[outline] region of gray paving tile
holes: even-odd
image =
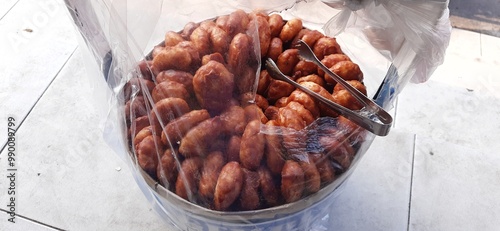
[[[396,128],[417,134],[410,217],[410,230],[497,230],[499,225],[498,197],[500,193],[500,187],[494,183],[499,181],[498,167],[500,160],[498,156],[499,149],[500,111],[499,95],[500,83],[498,77],[499,66],[492,60],[476,54],[468,56],[466,51],[453,50],[428,83],[408,86],[398,98]]]
[[[480,57],[474,57],[464,58],[457,55],[448,55],[443,65],[437,69],[431,78],[431,80],[445,84],[454,87],[466,88],[477,91],[486,91],[490,94],[498,98],[500,97],[500,93],[498,91],[500,88],[500,78],[498,78],[500,71],[500,66],[498,61],[490,60]]]
[[[441,142],[431,137],[417,136],[413,180],[413,186],[411,208],[410,230],[420,231],[427,230],[440,230],[445,231],[450,230],[498,230],[500,213],[500,186],[498,182],[500,178],[500,156],[498,156],[498,149],[490,149],[474,147],[448,142]]]
[[[14,223],[12,222],[7,221],[7,219],[12,218],[8,214],[2,211],[0,211],[0,231],[12,231],[19,230],[40,231],[48,231],[59,230],[31,221],[19,216],[17,216],[13,219]]]
[[[22,211],[24,216],[64,229],[81,230],[141,230],[144,226],[151,230],[159,230],[165,227],[139,189],[126,165],[104,142],[99,125],[100,119],[95,112],[92,99],[93,90],[88,86],[85,69],[81,69],[83,61],[78,49],[58,76],[16,134],[18,159],[16,160],[19,189],[16,193],[16,198],[19,202],[17,210]],[[0,193],[1,208],[6,208],[7,194]],[[6,166],[5,152],[0,154],[0,166]],[[0,176],[6,175],[6,168],[1,167]],[[0,185],[0,192],[6,191],[5,185]]]
[[[497,153],[500,147],[498,140],[500,136],[500,103],[497,97],[484,90],[476,90],[463,87],[455,87],[432,80],[424,84],[416,85],[409,85],[400,96],[398,102],[398,106],[396,127],[410,131],[418,135],[428,136],[440,142],[445,143],[458,144],[477,149],[484,152]]]
[[[450,44],[447,50],[445,59],[443,64],[438,67],[431,78],[431,80],[443,83],[450,86],[455,87],[467,88],[478,91],[486,91],[496,97],[500,97],[498,90],[500,87],[500,78],[498,78],[500,71],[500,62],[499,58],[500,48],[500,38],[489,36],[453,28]]]
[[[447,51],[447,54],[458,55],[462,55],[465,57],[477,57],[481,55],[480,38],[480,34],[478,33],[460,29],[453,29],[451,34],[450,41]]]
[[[480,37],[481,45],[481,57],[492,62],[496,65],[500,65],[500,37],[491,36],[489,35],[481,34],[481,39]]]
[[[5,0],[0,6],[0,19],[4,17],[6,17],[5,16],[19,0]]]
[[[14,115],[20,121],[25,117],[75,49],[77,45],[74,29],[62,1],[42,1],[20,0],[1,21],[0,28],[0,49],[2,53],[0,57],[0,75],[3,81],[0,87],[0,121],[6,120],[8,115]],[[0,146],[4,146],[7,136],[3,131],[0,135]],[[0,126],[0,130],[7,131],[6,123],[2,122]],[[3,2],[1,7],[6,7]]]
[[[408,212],[409,206],[412,162],[414,139],[414,135],[395,129],[386,137],[377,137],[368,151],[362,159],[333,204],[330,216],[331,230],[348,230],[352,231],[371,230],[406,230],[408,222]]]

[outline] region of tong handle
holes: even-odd
[[[303,41],[299,40],[296,45],[299,50],[299,55],[303,58],[314,63],[321,68],[324,72],[342,86],[350,93],[361,103],[365,106],[365,109],[374,114],[381,121],[385,123],[392,123],[392,117],[382,108],[370,99],[339,76],[328,68],[316,57],[314,53],[308,45]]]
[[[379,120],[373,120],[373,114],[368,113],[367,115],[361,114],[353,111],[340,105],[335,103],[313,91],[301,85],[294,81],[290,78],[282,73],[272,59],[268,58],[266,61],[266,68],[269,72],[270,76],[276,79],[284,81],[291,84],[295,87],[305,92],[326,105],[339,113],[343,116],[369,131],[377,135],[382,136],[387,135],[390,129],[392,122],[392,118],[385,110],[377,111],[378,114],[381,114],[385,121]]]

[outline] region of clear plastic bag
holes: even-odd
[[[132,169],[135,180],[151,204],[168,225],[183,230],[324,230],[328,227],[329,206],[370,145],[375,136],[344,118],[307,104],[287,92],[285,104],[269,94],[269,83],[264,97],[270,105],[283,104],[283,109],[267,112],[260,103],[258,96],[263,94],[259,88],[263,69],[262,60],[268,53],[262,32],[262,22],[270,24],[269,15],[278,14],[286,23],[301,18],[301,29],[322,31],[322,37],[335,38],[342,51],[362,72],[361,82],[366,88],[368,96],[387,109],[409,80],[425,81],[442,61],[450,33],[446,1],[274,1],[206,1],[200,0],[182,1],[140,0],[83,2],[66,0],[68,8],[85,41],[103,72],[103,76],[91,76],[96,85],[106,85],[106,97],[97,103],[108,112],[104,129],[104,138]],[[233,22],[247,22],[238,33],[232,31],[233,27],[225,28],[223,18],[230,18],[236,12],[244,12],[245,16]],[[220,43],[212,36],[217,33],[227,33],[227,39]],[[323,87],[329,90],[330,97],[340,90],[334,90],[334,83]],[[314,115],[312,120],[302,114],[291,115],[301,110]],[[292,120],[300,117],[304,123],[297,128]],[[280,94],[287,89],[277,88],[276,95]],[[202,57],[216,52],[220,54],[206,58]],[[176,96],[164,96],[160,92],[167,92]],[[292,41],[280,40],[289,47]],[[160,62],[162,56],[169,57]]]

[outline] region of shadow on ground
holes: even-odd
[[[500,37],[500,0],[450,0],[449,4],[450,14],[450,20],[453,27],[469,30],[495,36]]]

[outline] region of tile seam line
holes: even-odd
[[[484,56],[483,55],[483,51],[482,40],[482,33],[479,33],[479,43],[480,53],[480,57]]]
[[[60,231],[64,231],[64,229],[61,229],[48,224],[46,224],[42,222],[32,219],[16,213],[15,217],[16,216],[29,221],[43,226],[46,227],[56,230]],[[0,207],[0,211],[2,211],[8,214],[10,213],[10,212],[1,208]]]
[[[65,61],[61,67],[54,76],[42,93],[31,107],[27,113],[18,125],[15,132],[17,133],[17,132],[21,127],[24,122],[28,117],[32,111],[36,106],[40,100],[45,94],[52,84],[57,77],[64,68],[68,62],[72,57],[78,47],[78,45],[77,44],[69,56]],[[2,146],[0,150],[0,156],[6,147],[8,143],[8,140],[6,140],[4,144]]]
[[[2,14],[2,18],[1,16],[0,19],[1,21],[13,8],[17,5],[20,0],[17,0],[7,11],[3,16]]]
[[[409,200],[408,204],[407,227],[407,231],[410,231],[411,213],[412,195],[413,187],[414,169],[414,165],[416,149],[417,134],[414,134],[413,140],[413,144],[412,159],[411,166],[410,183]]]

